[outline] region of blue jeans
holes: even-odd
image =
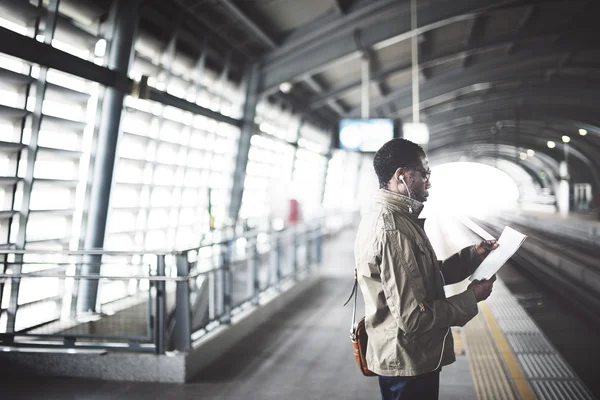
[[[439,390],[439,370],[433,372],[412,377],[405,377],[395,376],[391,377],[379,376],[379,383],[382,400],[403,400],[407,399],[430,400],[438,400]]]

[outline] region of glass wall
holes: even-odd
[[[93,139],[100,88],[96,83],[0,54],[0,157],[0,245],[15,244],[20,247],[66,248],[77,247],[85,201],[85,197],[91,146]],[[0,26],[47,43],[62,51],[93,62],[103,63],[102,38],[98,35],[99,23],[92,23],[79,13],[67,9],[69,20],[62,13],[51,41],[51,33],[40,30],[39,17],[44,14],[28,2],[1,5]]]
[[[81,248],[90,198],[97,131],[104,88],[97,83],[8,56],[0,53],[0,247],[54,250]],[[226,223],[240,131],[237,127],[157,103],[128,96],[122,118],[105,245],[106,249],[168,249],[197,245],[206,231]],[[203,67],[202,59],[192,60],[179,53],[175,47],[153,41],[142,35],[136,40],[136,53],[130,76],[138,78],[143,74],[151,75],[150,84],[155,88],[234,118],[242,116],[243,90],[228,80],[226,71],[215,73]],[[73,6],[68,2],[61,2],[54,36],[37,28],[48,24],[40,21],[52,14],[25,1],[0,3],[0,26],[52,46],[61,51],[103,66],[109,43],[101,36],[106,11],[89,2],[85,10]],[[12,280],[0,285],[0,332],[10,332],[70,316],[72,297],[76,290],[69,279],[49,277],[29,280]],[[28,254],[23,257],[24,265],[13,255],[0,257],[2,272],[9,273],[44,271],[51,275],[74,274],[76,265],[67,264],[50,254]],[[101,285],[99,301],[103,304],[130,294],[132,288]],[[105,265],[102,272],[125,273],[122,265]],[[18,307],[17,319],[10,319],[6,309]]]
[[[0,247],[54,250],[82,248],[91,191],[95,150],[104,86],[81,78],[0,54]],[[127,95],[123,112],[107,221],[105,249],[133,251],[195,247],[213,230],[230,224],[228,217],[240,131],[238,127],[152,101]],[[332,205],[341,204],[335,197],[350,192],[350,181],[356,182],[357,167],[349,172],[343,155],[328,163],[331,133],[316,128],[288,110],[263,100],[257,107],[255,133],[252,137],[240,218],[264,222],[273,217],[285,222],[289,214],[291,199],[299,203],[300,218],[306,220],[320,215],[324,195]],[[242,118],[245,89],[229,79],[227,65],[221,72],[208,69],[201,54],[196,60],[181,52],[176,41],[164,42],[141,32],[135,41],[135,53],[129,75],[135,79],[149,75],[149,86],[235,119]],[[98,3],[88,2],[86,9],[61,1],[54,35],[38,27],[53,25],[40,22],[54,14],[27,1],[0,3],[0,26],[52,46],[61,51],[100,65],[106,65],[108,42],[102,35],[106,12]],[[74,287],[64,285],[65,279],[42,278],[35,287],[10,283],[0,286],[0,329],[12,330],[56,319],[68,311]],[[14,255],[3,260],[4,272],[29,272],[43,270],[57,274],[74,274],[76,265],[62,265],[53,257],[27,254],[22,265]],[[101,303],[112,301],[128,294],[127,287],[105,289],[101,289]],[[10,322],[5,310],[18,302],[20,319]],[[340,174],[344,187],[340,192],[335,172]],[[113,265],[115,271],[120,271],[121,265]]]
[[[228,224],[227,214],[231,196],[235,160],[240,132],[237,127],[157,103],[128,96],[122,123],[122,130],[108,222],[106,248],[169,249],[196,246],[210,229]],[[157,41],[141,33],[136,42],[134,63],[129,75],[136,78],[149,74],[149,85],[212,110],[235,118],[241,116],[244,97],[243,90],[227,80],[226,73],[217,74],[203,67],[203,59],[194,60],[177,52],[176,46]]]
[[[292,170],[295,151],[294,144],[297,140],[299,132],[300,120],[297,116],[265,101],[260,101],[257,106],[255,121],[258,129],[251,139],[251,144],[246,172],[246,177],[240,213],[240,218],[256,221],[272,218],[286,219],[291,185]]]
[[[97,83],[5,55],[0,53],[0,247],[55,250],[78,248],[87,200],[89,168],[96,127],[98,103],[103,91]],[[60,6],[55,32],[50,32],[41,28],[53,24],[45,18],[52,14],[25,1],[0,3],[0,26],[91,62],[103,64],[105,43],[100,34],[101,22],[90,19],[76,10]],[[50,276],[36,279],[10,280],[0,285],[0,332],[15,331],[60,318],[64,306],[68,307],[68,297],[64,279]],[[23,256],[3,256],[2,273],[27,273],[43,271],[51,275],[65,273],[67,265],[57,263],[57,258],[52,255],[27,254]],[[19,307],[15,318],[10,318],[5,309]]]
[[[301,218],[307,219],[316,216],[320,213],[330,140],[330,134],[320,130],[305,122],[298,116],[278,106],[262,101],[257,106],[256,116],[257,132],[252,138],[241,210],[239,217],[256,221],[270,219],[287,220],[290,210],[290,200],[299,202]]]

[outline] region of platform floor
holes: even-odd
[[[325,250],[320,282],[288,307],[226,354],[216,363],[187,384],[158,384],[105,382],[94,380],[22,377],[3,383],[0,398],[9,399],[252,399],[378,399],[379,395],[377,379],[364,377],[357,371],[348,336],[351,314],[351,306],[341,307],[352,287],[353,262],[352,247],[355,232],[350,229],[328,244]],[[494,313],[487,311],[462,329],[453,332],[456,338],[457,362],[442,370],[440,399],[516,399],[515,384],[509,382],[510,372],[502,364],[501,349],[495,346],[488,322]],[[491,365],[494,375],[481,370],[481,363],[474,363],[475,357]],[[434,229],[436,251],[440,246],[441,231]],[[451,251],[449,245],[439,251]]]

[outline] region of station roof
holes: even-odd
[[[558,163],[564,159],[562,135],[569,136],[569,168],[578,181],[600,185],[600,122],[596,102],[600,96],[600,29],[596,20],[600,12],[600,3],[590,0],[418,0],[418,30],[410,31],[410,0],[145,0],[142,5],[140,28],[165,43],[177,32],[177,48],[193,56],[208,48],[210,66],[218,71],[229,60],[230,78],[240,81],[245,65],[258,63],[260,70],[260,94],[299,113],[309,114],[326,126],[333,127],[340,118],[359,117],[361,96],[361,57],[368,57],[371,65],[370,116],[412,121],[411,38],[417,34],[419,50],[421,120],[429,125],[431,140],[427,149],[434,160],[447,161],[466,156],[471,159],[497,157],[520,165],[531,174],[558,174]],[[109,0],[64,0],[91,5],[97,9],[108,9]],[[522,157],[528,149],[548,157]],[[556,148],[548,148],[547,141],[555,141]],[[291,89],[283,92],[280,87],[283,82]],[[582,128],[587,136],[579,135]]]

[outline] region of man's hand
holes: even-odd
[[[487,280],[473,280],[469,285],[467,289],[472,291],[475,295],[477,302],[485,300],[489,297],[492,291],[494,281],[496,280],[495,274],[491,279]]]
[[[491,251],[496,249],[499,245],[496,240],[487,240],[482,242],[476,246],[475,251],[480,260],[481,261],[487,257],[487,256]]]

